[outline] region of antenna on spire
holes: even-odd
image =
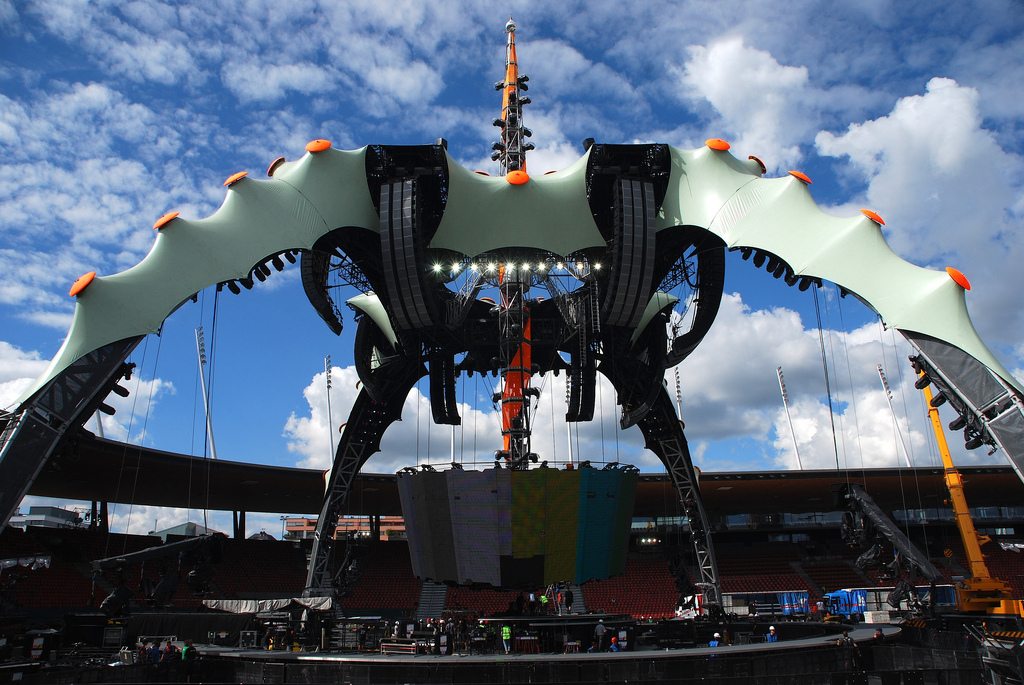
[[[512,171],[526,170],[526,152],[536,148],[533,143],[523,141],[532,136],[532,131],[522,124],[522,107],[531,103],[530,98],[522,95],[528,88],[529,77],[518,73],[515,39],[516,24],[511,16],[505,27],[507,37],[505,79],[495,83],[495,89],[503,92],[501,117],[494,120],[493,124],[501,129],[500,139],[492,145],[491,159],[500,163],[502,176]]]

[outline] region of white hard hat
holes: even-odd
[[[769,629],[770,631],[774,631],[775,629],[775,627],[774,626],[770,626]]]
[[[716,632],[715,634],[714,632],[714,638],[719,638],[721,637],[720,633]]]

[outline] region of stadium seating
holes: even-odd
[[[605,580],[587,582],[581,586],[587,608],[597,612],[627,614],[637,617],[665,618],[674,615],[678,593],[673,579],[669,573],[667,564],[664,560],[629,558],[623,575]]]
[[[510,604],[516,600],[519,592],[514,590],[479,589],[463,587],[453,587],[448,590],[445,606],[445,612],[450,615],[467,614],[473,617],[487,616],[506,612]]]
[[[109,594],[119,579],[113,570],[98,574],[94,590],[90,560],[146,549],[160,542],[151,536],[108,534],[82,529],[7,529],[0,536],[0,558],[51,557],[50,567],[33,570],[17,565],[0,572],[3,606],[7,610],[85,609],[91,598],[95,607]],[[808,592],[812,602],[821,592],[854,587],[892,588],[895,582],[878,569],[858,570],[852,564],[858,552],[844,547],[833,533],[827,531],[808,545],[756,543],[741,539],[723,540],[716,551],[723,593],[739,597],[737,606],[743,606],[743,597],[784,592]],[[289,596],[301,593],[305,584],[308,543],[270,540],[229,540],[224,547],[222,560],[215,565],[209,597],[242,599]],[[623,575],[580,585],[588,610],[662,619],[673,615],[679,595],[665,559],[679,555],[685,559],[689,549],[683,546],[630,552]],[[361,545],[357,572],[339,603],[347,614],[415,615],[422,582],[413,576],[407,543],[400,540]],[[443,610],[449,617],[503,614],[520,591],[453,587],[448,590]],[[1017,596],[1024,596],[1024,554],[1003,550],[994,541],[983,548],[991,574],[1008,582]],[[938,569],[947,579],[966,572],[966,557],[955,530],[943,530],[931,540],[929,551]],[[159,582],[161,561],[126,566],[126,584],[133,592],[133,611],[145,609],[143,584]],[[182,578],[170,600],[172,609],[185,610],[199,606],[202,598],[195,596]],[[344,557],[346,545],[340,541],[337,553]]]

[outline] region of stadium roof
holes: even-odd
[[[324,471],[279,467],[193,457],[98,438],[82,430],[71,448],[57,458],[52,459],[34,483],[29,494],[56,498],[230,511],[267,512],[318,515],[324,494]],[[941,506],[947,496],[939,466],[913,469],[873,469],[842,472],[820,470],[722,473],[704,472],[700,477],[700,488],[708,513],[714,515],[823,512],[834,510],[832,484],[850,481],[862,484],[884,510]],[[1024,485],[1009,466],[961,467],[967,499],[972,507],[1015,506],[1024,501]],[[360,474],[348,499],[347,514],[402,515],[395,474]],[[666,474],[647,474],[640,476],[634,510],[635,517],[680,516],[676,495]]]

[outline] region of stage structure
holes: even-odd
[[[331,593],[333,532],[355,476],[374,451],[417,380],[428,374],[432,419],[441,424],[459,424],[455,381],[464,374],[501,374],[503,439],[496,459],[513,470],[528,469],[534,457],[529,434],[530,379],[551,372],[569,375],[567,421],[586,421],[594,417],[596,373],[609,377],[617,395],[623,428],[636,424],[669,473],[691,525],[700,578],[714,601],[719,591],[710,535],[681,422],[664,385],[665,370],[683,361],[707,334],[720,306],[727,249],[802,291],[827,279],[864,302],[911,342],[924,377],[959,414],[951,428],[964,431],[966,446],[1003,449],[1020,476],[1024,463],[1024,389],[986,348],[971,324],[964,297],[970,283],[957,269],[928,270],[904,262],[887,247],[875,212],[840,219],[821,212],[810,197],[808,176],[794,171],[781,178],[764,178],[766,168],[758,158],[737,159],[723,140],[711,139],[700,149],[682,150],[662,144],[599,144],[588,138],[583,157],[565,169],[532,176],[525,170],[531,132],[522,125],[527,81],[516,65],[514,23],[508,25],[502,116],[494,122],[501,135],[493,150],[503,174],[492,176],[463,168],[448,153],[445,140],[418,146],[372,145],[353,151],[336,150],[325,140],[312,141],[298,161],[275,160],[268,169],[269,181],[233,174],[223,205],[208,219],[161,216],[152,250],[141,263],[119,274],[82,276],[69,292],[77,300],[73,324],[63,345],[44,373],[25,391],[13,412],[0,415],[0,514],[6,522],[46,463],[70,448],[78,431],[110,392],[127,393],[117,382],[133,373],[125,359],[146,335],[159,333],[164,319],[207,286],[238,293],[299,258],[307,298],[329,327],[340,334],[341,314],[330,293],[342,280],[363,291],[346,302],[356,313],[355,362],[363,383],[341,436],[322,507],[307,584],[307,594]],[[499,289],[501,303],[477,297],[485,284]],[[668,294],[680,285],[689,288],[686,298]],[[530,295],[534,287],[545,289],[546,300]]]

